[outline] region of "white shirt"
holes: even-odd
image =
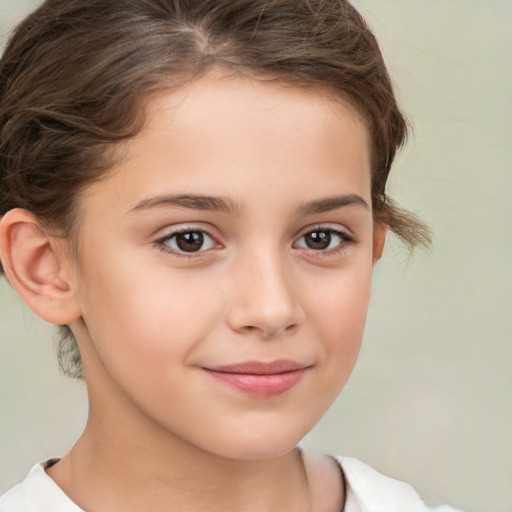
[[[344,512],[461,512],[445,505],[433,508],[427,507],[413,487],[408,484],[383,475],[357,459],[348,457],[335,457],[340,465],[346,478],[346,500]],[[45,462],[34,465],[25,479],[0,497],[0,512],[86,512],[70,500],[67,496],[49,476],[45,471]]]

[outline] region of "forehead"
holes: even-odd
[[[292,135],[289,130],[291,124],[302,131],[296,135],[304,134],[306,129],[318,139],[324,135],[324,131],[343,125],[358,133],[357,143],[369,149],[369,131],[364,118],[345,95],[326,87],[299,86],[279,81],[272,81],[241,75],[228,74],[215,68],[208,74],[181,87],[173,92],[161,91],[149,97],[146,104],[147,122],[143,136],[152,130],[166,129],[173,126],[170,121],[174,119],[176,128],[182,129],[221,125],[226,132],[219,132],[218,137],[232,134],[231,141],[241,141],[244,135],[251,132],[251,128],[261,136],[260,128],[264,125],[269,144],[276,133]],[[134,141],[136,145],[141,137],[137,137]],[[230,133],[228,128],[234,128],[234,132]]]
[[[369,131],[362,117],[349,102],[321,88],[300,88],[277,82],[262,82],[252,78],[211,73],[176,90],[154,93],[146,101],[146,124],[139,134],[125,145],[125,157],[112,174],[96,186],[104,189],[110,179],[117,180],[122,173],[122,182],[131,182],[131,189],[122,194],[118,185],[114,187],[117,197],[127,198],[131,195],[154,195],[171,186],[181,192],[208,192],[213,186],[219,194],[230,195],[249,190],[258,190],[262,182],[273,188],[293,188],[294,183],[302,187],[298,193],[304,195],[304,189],[325,196],[331,178],[345,188],[340,193],[355,193],[370,198],[370,150]]]

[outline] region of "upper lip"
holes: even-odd
[[[204,368],[208,370],[218,372],[262,375],[268,375],[301,370],[309,367],[310,365],[303,364],[292,360],[277,360],[271,362],[251,361],[219,366]]]

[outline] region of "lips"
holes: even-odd
[[[250,395],[263,398],[281,395],[295,386],[299,382],[311,366],[306,365],[290,360],[280,360],[271,362],[251,361],[208,368],[202,368],[209,376],[222,383]]]

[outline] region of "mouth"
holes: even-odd
[[[304,375],[311,367],[311,365],[306,365],[290,360],[279,360],[267,363],[258,361],[252,361],[208,368],[202,368],[209,376],[222,383],[254,397],[266,398],[280,395],[288,391],[298,384]]]

